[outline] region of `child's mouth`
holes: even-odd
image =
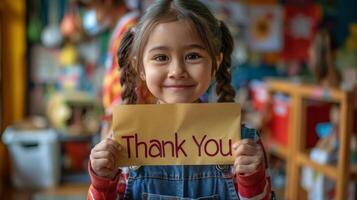
[[[166,88],[176,90],[180,90],[189,89],[195,86],[193,85],[168,85],[163,87]]]

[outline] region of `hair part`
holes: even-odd
[[[212,60],[212,76],[214,73],[217,82],[216,91],[218,98],[218,102],[234,102],[235,92],[231,84],[231,56],[233,49],[233,39],[226,25],[221,21],[217,20],[205,5],[197,0],[158,0],[151,5],[145,12],[135,29],[125,34],[120,45],[118,55],[119,64],[121,72],[122,96],[123,102],[129,104],[137,103],[137,96],[135,91],[139,84],[139,76],[143,67],[143,52],[149,38],[150,34],[157,25],[161,23],[171,22],[181,20],[187,21],[191,25],[192,30],[196,31],[206,48]],[[218,67],[216,57],[223,53],[223,61]]]

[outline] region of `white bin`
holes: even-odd
[[[42,189],[54,187],[58,184],[60,177],[60,147],[57,134],[53,129],[27,130],[17,130],[10,127],[5,130],[3,137],[3,142],[7,145],[12,163],[11,167],[11,178],[14,185],[19,188],[35,188]]]

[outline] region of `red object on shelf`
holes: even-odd
[[[268,106],[269,100],[269,93],[266,85],[264,82],[260,82],[256,81],[250,84],[250,90],[252,98],[252,105],[255,110],[259,111],[263,111]]]
[[[306,144],[306,148],[310,148],[315,146],[315,145],[319,139],[319,138],[316,131],[316,125],[319,123],[329,122],[330,120],[330,110],[332,106],[330,103],[311,101],[310,101],[306,103],[306,123],[305,121],[306,127],[306,139],[307,137]]]
[[[91,146],[89,141],[66,141],[68,142],[64,142],[64,152],[66,156],[67,160],[67,165],[65,165],[65,169],[75,172],[80,171],[84,171],[87,169],[87,165],[90,153]]]
[[[287,98],[282,99],[280,98],[273,98],[273,102],[272,106],[273,106],[271,119],[270,123],[271,135],[272,139],[276,141],[279,144],[285,147],[289,146],[288,145],[288,133],[289,125],[290,105],[290,100]]]
[[[287,98],[282,99],[280,98],[274,98],[273,103],[272,115],[270,123],[271,136],[273,140],[284,147],[288,147],[288,138],[290,110],[291,107],[290,102]],[[330,122],[330,117],[329,113],[330,113],[331,104],[313,101],[307,101],[306,104],[305,125],[306,128],[304,133],[306,138],[306,148],[310,148],[314,146],[318,142],[319,138],[316,132],[316,124],[324,122]]]

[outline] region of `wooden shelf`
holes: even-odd
[[[273,91],[285,93],[289,94],[298,92],[301,96],[302,97],[311,99],[320,100],[331,102],[339,102],[347,100],[348,96],[349,95],[345,92],[340,90],[329,88],[317,86],[314,86],[306,84],[300,83],[290,82],[279,80],[270,80],[266,83],[268,83],[268,87]]]
[[[336,180],[338,179],[336,172],[338,167],[326,164],[321,164],[316,162],[312,160],[304,153],[298,153],[296,159],[297,159],[297,163],[301,166],[304,166],[309,167],[317,171],[319,171],[331,178],[331,179]]]
[[[317,171],[321,172],[330,178],[336,181],[338,178],[336,171],[338,170],[337,166],[335,166],[328,164],[321,164],[314,161],[309,158],[308,155],[307,155],[303,153],[299,153],[296,158],[299,165],[309,167]],[[357,180],[357,165],[351,165],[350,168],[349,172],[350,174],[350,180]]]
[[[321,87],[318,86],[279,80],[268,80],[267,84],[270,93],[283,93],[291,98],[291,108],[289,116],[288,143],[288,148],[283,148],[279,145],[273,146],[273,152],[282,158],[286,158],[287,164],[287,178],[286,199],[293,200],[299,199],[300,178],[301,174],[300,169],[303,165],[321,172],[336,181],[336,200],[342,200],[347,199],[347,191],[349,180],[357,180],[357,166],[350,166],[350,143],[353,121],[353,109],[352,105],[353,99],[352,93],[336,89]],[[330,102],[338,104],[340,108],[339,119],[339,126],[338,137],[339,139],[338,160],[336,165],[320,164],[310,159],[305,152],[305,131],[304,131],[306,120],[305,102],[306,98],[326,102]]]

